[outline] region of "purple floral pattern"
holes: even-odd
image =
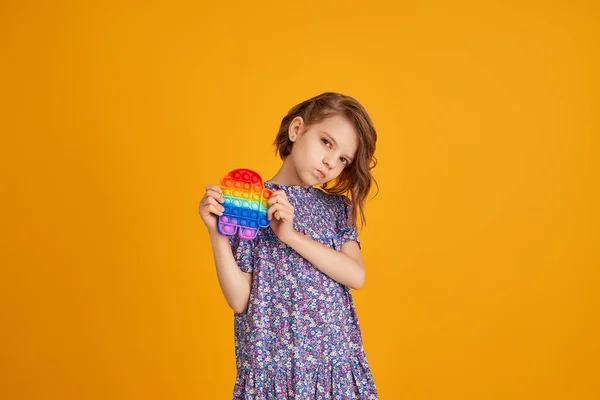
[[[254,240],[242,240],[235,236],[230,238],[234,258],[242,271],[253,274],[249,305],[244,313],[234,313],[235,345],[237,374],[233,394],[233,400],[246,399],[379,399],[363,346],[359,323],[350,288],[335,281],[320,271],[291,248],[279,240],[270,227],[261,230]],[[283,189],[295,211],[294,226],[296,230],[329,247],[341,252],[342,243],[353,240],[360,244],[356,227],[353,223],[348,224],[351,204],[347,197],[329,195],[317,188],[276,184],[266,180],[265,187],[273,191]]]

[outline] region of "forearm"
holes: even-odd
[[[314,266],[328,276],[338,282],[354,289],[360,289],[364,283],[365,277],[365,270],[364,266],[349,256],[341,252],[326,246],[300,233],[296,232],[286,243]]]
[[[217,234],[211,235],[211,241],[218,280],[223,294],[228,304],[237,314],[245,311],[248,305],[251,286],[251,275],[244,272],[239,268],[234,258],[229,241],[229,237]]]

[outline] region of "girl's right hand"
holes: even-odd
[[[211,235],[218,232],[217,223],[218,216],[223,215],[224,207],[221,205],[224,201],[221,188],[219,186],[209,185],[205,187],[206,192],[199,204],[199,214]]]

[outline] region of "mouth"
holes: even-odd
[[[325,178],[326,174],[322,171],[318,169],[317,170],[317,171],[319,175],[321,178]]]

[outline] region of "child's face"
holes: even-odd
[[[355,159],[358,147],[358,138],[353,126],[347,119],[339,115],[335,115],[320,122],[307,129],[301,117],[296,117],[290,126],[289,135],[294,144],[290,156],[299,179],[305,184],[312,186],[328,182],[339,176],[343,169],[348,167]]]

